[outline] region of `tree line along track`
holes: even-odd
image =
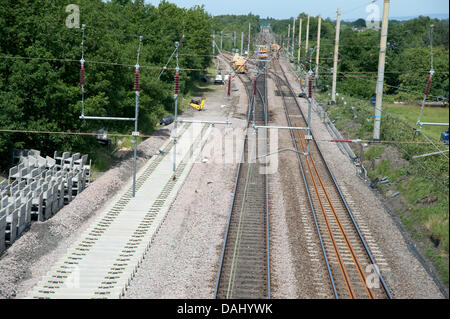
[[[230,213],[226,229],[215,289],[215,298],[222,299],[237,298],[241,299],[248,298],[270,298],[270,263],[269,242],[268,181],[267,174],[261,173],[260,169],[264,166],[256,160],[257,154],[267,154],[267,139],[263,150],[256,150],[262,144],[255,143],[254,147],[246,137],[238,166]],[[247,82],[242,76],[238,75],[245,87],[249,102],[246,132],[245,136],[249,137],[250,124],[267,125],[267,118],[266,77],[264,73],[257,77],[256,92],[254,92],[252,79],[247,76]]]
[[[375,263],[369,249],[335,180],[314,138],[310,146],[310,155],[308,159],[304,156],[297,153],[298,164],[305,186],[307,198],[322,251],[322,262],[327,269],[329,277],[328,285],[336,298],[392,298],[389,290],[380,274],[380,289],[375,288],[370,285],[374,278],[378,279],[376,266],[371,268],[366,268]],[[284,71],[278,61],[273,61],[273,68],[274,80],[281,96],[288,126],[307,126],[305,119],[295,94],[289,84]],[[293,146],[297,152],[306,152],[305,131],[290,130]]]

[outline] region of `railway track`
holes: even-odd
[[[256,142],[254,148],[249,141],[250,122],[264,126],[267,122],[266,74],[264,73],[258,77],[255,91],[252,81],[248,76],[246,81],[242,76],[238,75],[244,84],[249,98],[249,107],[247,121],[246,136],[237,173],[229,219],[227,224],[215,289],[215,298],[226,299],[270,298],[270,251],[269,246],[268,175],[260,173],[261,163],[255,159],[258,152]],[[264,149],[258,151],[267,153],[267,142]]]
[[[306,190],[307,199],[322,252],[322,262],[326,267],[329,277],[328,284],[334,298],[366,298],[370,299],[387,298],[392,298],[388,288],[375,265],[375,261],[353,217],[352,213],[318,146],[314,140],[310,144],[310,153],[309,158],[299,154],[307,151],[305,132],[297,130],[290,130],[293,146],[297,154],[298,164]],[[305,117],[283,70],[278,61],[273,61],[273,68],[274,80],[282,98],[287,122],[289,126],[306,127]],[[374,277],[380,281],[379,288],[375,288],[372,284]]]

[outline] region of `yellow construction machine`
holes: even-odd
[[[246,71],[246,66],[247,60],[243,57],[238,54],[236,54],[233,58],[233,67],[237,73],[242,74],[244,74]]]
[[[190,102],[190,106],[198,110],[199,111],[203,110],[203,109],[205,105],[205,98],[202,98],[200,102],[200,99],[192,99]]]
[[[274,43],[271,45],[271,49],[272,55],[273,57],[278,58],[280,49],[280,46],[278,44]]]
[[[264,59],[268,58],[268,50],[266,45],[261,45],[259,46],[258,47],[257,54],[258,58],[263,59]]]

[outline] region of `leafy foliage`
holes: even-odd
[[[448,79],[448,58],[449,54],[448,37],[448,20],[439,20],[421,16],[407,21],[389,21],[385,74],[385,93],[389,95],[394,99],[409,100],[417,100],[422,98],[430,68],[430,25],[434,25],[433,40],[434,68],[435,73],[430,93],[431,97],[441,96],[448,97],[449,86]],[[338,70],[338,90],[349,95],[366,99],[374,95],[378,68],[380,34],[380,30],[365,29],[365,22],[362,18],[352,22],[341,21]],[[319,69],[322,76],[318,86],[323,90],[328,90],[331,86],[335,36],[335,21],[327,19],[322,21],[321,32],[320,64]],[[292,29],[293,18],[283,20],[265,19],[260,22],[270,24],[273,31],[279,35],[278,40],[287,46],[288,24]],[[309,48],[316,46],[318,17],[310,17]],[[295,53],[298,49],[298,26],[299,18],[303,18],[302,35],[302,47],[305,48],[306,26],[307,15],[302,13],[296,18]],[[309,70],[309,57],[302,49],[300,63]]]
[[[220,40],[218,39],[222,36],[223,49],[229,51],[233,48],[234,36],[234,32],[236,32],[236,48],[240,47],[241,32],[245,33],[244,34],[244,47],[247,48],[248,41],[248,37],[249,23],[251,28],[251,35],[254,35],[260,32],[260,18],[258,15],[254,15],[250,13],[251,14],[245,15],[220,15],[213,17],[212,23],[213,27],[216,32],[216,41],[219,47]],[[251,49],[255,46],[251,43]]]
[[[180,53],[198,54],[203,56],[180,56],[180,68],[205,70],[210,62],[211,41],[211,17],[199,5],[189,9],[180,8],[164,0],[157,6],[145,5],[143,1],[117,0],[106,3],[98,0],[47,1],[4,0],[0,12],[0,28],[2,32],[0,39],[0,119],[0,127],[4,129],[22,129],[27,130],[89,132],[103,128],[113,132],[131,133],[132,124],[118,121],[81,121],[79,117],[81,113],[80,65],[81,51],[81,29],[67,29],[65,22],[68,15],[65,10],[67,5],[73,3],[79,6],[81,23],[87,25],[85,40],[86,84],[85,115],[134,117],[134,68],[140,35],[145,36],[140,56],[141,74],[141,88],[139,122],[140,132],[151,133],[161,118],[173,110],[173,83],[174,71],[168,69],[159,81],[157,77],[161,67],[165,65],[174,48],[175,41],[179,41],[184,33],[185,40],[180,48]],[[44,154],[51,154],[55,150],[72,150],[90,152],[97,145],[92,138],[58,135],[10,134],[0,133],[0,168],[8,165],[12,148],[19,147],[40,149]],[[181,71],[181,89],[183,94],[189,90],[191,81],[199,76],[200,71]],[[176,67],[173,59],[169,68]]]

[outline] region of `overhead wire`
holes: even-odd
[[[433,140],[421,131],[417,131],[431,144],[432,144],[435,149],[439,151],[441,151],[443,150],[439,148]],[[383,110],[381,111],[382,115],[392,116],[391,117],[396,119],[399,120],[398,118],[385,110]],[[417,130],[417,129],[413,127],[408,123],[401,120],[403,122],[409,126],[410,128],[415,130],[416,132]],[[446,154],[442,153],[440,155],[444,157],[448,160],[449,158]],[[361,100],[362,99],[357,98],[357,99]],[[367,103],[367,101],[363,101],[366,103]],[[366,78],[361,78],[364,79]]]
[[[402,91],[418,94],[423,94],[423,92],[420,92],[409,89],[404,88],[400,87],[402,85],[400,84],[399,86],[395,86],[384,83],[383,86],[394,88],[399,90]],[[428,95],[429,97],[440,98],[445,100],[449,100],[448,99],[447,97],[431,95],[430,94]],[[347,74],[352,74],[355,72],[344,72],[338,71],[338,74],[341,74],[345,76]],[[370,81],[370,79],[362,77],[358,77],[358,78]],[[326,68],[328,67],[319,64],[319,68]],[[369,73],[367,72],[360,72],[363,73]],[[444,73],[449,73],[447,72],[441,72]],[[329,72],[329,69],[326,71]],[[387,73],[391,73],[389,72],[384,72]],[[422,73],[422,71],[419,72]],[[430,71],[425,71],[428,72]]]
[[[32,57],[18,56],[0,56],[0,59],[12,59],[33,60],[53,62],[79,63],[80,60],[73,59],[49,58]],[[130,68],[134,68],[136,66],[133,64],[117,63],[111,62],[99,61],[89,60],[85,60],[85,63],[94,64],[117,66]],[[160,70],[165,67],[158,66],[142,65],[139,67],[149,69]],[[189,71],[203,71],[206,69],[188,68],[180,68],[180,70]],[[170,68],[166,67],[165,70],[174,70],[177,68]]]
[[[40,134],[57,135],[80,136],[97,136],[101,134],[94,132],[90,133],[86,132],[57,131],[32,130],[18,129],[0,129],[0,133],[10,133],[33,134]],[[416,141],[406,141],[384,140],[371,141],[369,140],[365,140],[361,142],[364,142],[378,144],[407,144],[424,145],[428,145],[432,142]],[[135,137],[131,134],[115,133],[109,133],[106,135],[113,137]],[[326,142],[330,142],[334,143],[336,142],[328,139],[320,139],[315,141]],[[138,136],[142,138],[148,138],[153,136],[151,135],[142,135],[142,134]],[[267,138],[265,138],[250,137],[253,139],[259,139],[263,140]],[[286,139],[280,138],[277,140],[290,140],[292,139]]]

